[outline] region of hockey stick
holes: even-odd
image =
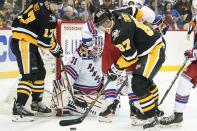
[[[90,111],[91,110],[98,99],[102,94],[104,91],[104,90],[108,84],[109,82],[109,80],[107,80],[107,81],[100,91],[99,92],[94,100],[92,101],[90,106],[82,116],[76,119],[68,120],[62,120],[59,122],[60,126],[67,126],[82,123],[80,122],[84,122],[83,121],[87,116]],[[119,89],[116,96],[119,94],[123,87],[127,84],[128,80],[128,77],[123,83]]]
[[[187,56],[185,59],[185,60],[179,70],[175,76],[175,77],[171,83],[169,87],[165,93],[158,106],[161,105],[168,94],[175,82],[182,71],[182,70],[185,66],[188,60]]]
[[[70,85],[70,81],[69,83],[68,77],[66,71],[64,71],[64,73],[68,87],[68,90],[72,98],[74,103],[79,106],[83,108],[86,108],[87,107],[87,103],[79,101],[76,99],[75,98],[72,91],[72,87]],[[62,69],[64,69],[64,64],[62,58],[63,57],[60,58]]]
[[[72,98],[74,103],[79,106],[83,108],[86,108],[87,107],[87,103],[79,101],[76,99],[75,98],[73,94],[72,89],[70,85],[70,83],[68,79],[68,77],[65,71],[64,72],[64,76],[65,74],[66,81],[68,85],[68,90]],[[64,64],[62,59],[62,55],[60,58],[60,60],[62,68],[63,70],[64,68]],[[55,43],[58,44],[55,36],[54,35],[53,33],[53,38]]]

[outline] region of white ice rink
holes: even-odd
[[[59,121],[63,119],[68,119],[65,117],[61,117],[63,118],[57,117],[39,118],[35,118],[35,122],[27,122],[13,123],[11,120],[12,116],[11,115],[11,109],[8,109],[8,113],[2,112],[0,112],[0,131],[69,131],[71,126],[72,127],[76,127],[78,131],[142,131],[142,127],[137,127],[131,126],[130,122],[129,113],[129,108],[128,101],[127,97],[121,97],[121,101],[122,105],[120,111],[120,115],[115,117],[114,118],[112,123],[100,123],[98,122],[96,117],[89,117],[84,120],[81,124],[65,127],[60,127],[58,123],[59,123]],[[184,113],[184,121],[181,128],[161,128],[161,131],[196,131],[197,129],[197,94],[196,90],[192,90],[192,91],[189,102],[186,109]],[[154,80],[157,85],[158,85],[160,94],[160,99],[169,86],[174,77],[176,72],[172,72],[168,73],[164,72],[159,72],[155,79]],[[173,110],[174,102],[174,98],[177,85],[177,81],[164,102],[164,107],[163,107],[166,114],[167,115],[171,114]],[[0,102],[5,98],[5,94],[9,91],[9,88],[13,85],[16,80],[14,79],[0,79],[0,85],[1,89],[0,96]],[[3,89],[2,91],[2,87],[4,87]]]

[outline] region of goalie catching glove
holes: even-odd
[[[58,58],[63,56],[63,50],[61,46],[57,43],[55,47],[56,48],[51,49],[50,52],[54,57]]]
[[[114,81],[119,77],[120,77],[121,74],[124,70],[118,68],[118,64],[117,66],[115,63],[113,64],[112,65],[108,70],[107,77],[110,81]]]
[[[191,61],[197,60],[197,49],[193,50],[186,50],[184,54],[189,60],[189,61],[193,62]]]

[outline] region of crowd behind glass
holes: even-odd
[[[128,4],[132,1],[128,0],[76,0],[63,0],[63,5],[59,10],[57,14],[58,19],[66,21],[86,21],[93,18],[92,17],[92,16],[97,8],[104,7],[110,9],[114,9],[119,7],[128,6]],[[145,0],[146,6],[148,6],[153,10],[159,15],[162,15],[163,19],[164,19],[169,23],[170,27],[170,29],[187,29],[190,21],[192,17],[191,7],[192,3],[192,0],[156,0]],[[1,0],[0,3],[0,28],[7,27],[11,27],[12,22],[15,17],[32,1],[30,0]]]

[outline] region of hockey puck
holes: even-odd
[[[72,131],[76,130],[76,127],[71,127],[70,130]]]

